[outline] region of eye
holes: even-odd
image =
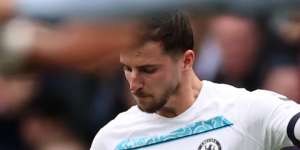
[[[123,69],[124,71],[128,71],[131,72],[132,70],[129,66],[123,65]]]
[[[159,69],[156,67],[144,67],[140,69],[140,71],[145,73],[150,74],[154,73]]]

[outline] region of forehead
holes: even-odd
[[[123,51],[120,54],[120,62],[127,65],[134,66],[146,65],[151,64],[160,63],[166,60],[166,59],[170,59],[170,55],[169,57],[168,55],[163,53],[162,47],[159,42],[147,42],[142,46],[136,49],[134,49]]]

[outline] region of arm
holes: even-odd
[[[299,124],[300,112],[300,105],[290,100],[282,102],[274,111],[273,111],[271,116],[268,120],[268,126],[267,130],[270,134],[269,135],[271,139],[274,139],[273,144],[278,144],[278,148],[282,148],[288,146],[292,146],[292,145],[296,146],[300,148],[299,136],[300,122]],[[277,97],[281,100],[283,99],[287,99],[288,98],[283,98],[281,96]]]
[[[139,23],[134,22],[118,24],[102,23],[90,24],[86,23],[72,22],[59,25],[61,26],[50,27],[35,23],[21,22],[16,22],[8,25],[8,28],[2,33],[0,38],[2,49],[0,57],[5,59],[0,59],[0,72],[5,71],[14,73],[24,66],[29,66],[34,69],[37,67],[43,68],[48,66],[54,68],[59,67],[77,69],[85,71],[99,71],[102,73],[107,73],[112,72],[118,67],[119,61],[119,51],[125,49],[129,49],[139,43],[138,39],[138,35],[141,29]]]
[[[292,119],[296,117],[295,116],[299,118],[300,109],[300,105],[294,102],[286,99],[288,98],[277,93],[263,90],[258,90],[253,92],[253,97],[249,96],[249,106],[250,112],[248,117],[251,118],[248,123],[250,125],[246,127],[248,134],[250,134],[266,148],[264,149],[281,149],[287,147],[294,146],[298,146],[289,136],[288,132],[293,133],[296,137],[300,134],[296,131],[298,131],[299,125],[297,125],[299,119]]]

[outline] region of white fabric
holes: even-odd
[[[167,118],[154,114],[149,114],[142,112],[135,106],[123,113],[119,115],[107,125],[99,131],[92,144],[91,150],[113,150],[123,140],[142,137],[150,137],[164,135],[197,121],[206,120],[219,116],[223,116],[234,124],[233,125],[201,134],[150,146],[141,148],[147,150],[180,149],[197,150],[202,143],[208,139],[216,139],[220,144],[222,150],[276,150],[286,146],[291,146],[292,144],[287,136],[287,126],[291,118],[300,111],[300,106],[293,102],[279,100],[285,97],[269,91],[258,90],[253,92],[249,92],[243,89],[239,89],[225,84],[217,84],[207,81],[203,81],[203,87],[195,103],[187,110],[178,116],[173,118]]]

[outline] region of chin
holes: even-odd
[[[151,108],[146,108],[142,106],[138,105],[138,108],[142,111],[146,113],[154,113],[158,111],[157,109]]]
[[[145,104],[147,105],[144,104],[144,105],[140,103],[138,103],[138,108],[142,111],[148,113],[154,113],[160,110],[164,105],[165,104],[161,103],[153,105],[147,104],[149,105]]]
[[[138,99],[137,101],[137,105],[140,110],[147,113],[155,113],[157,111],[157,107],[152,103],[151,102],[153,101],[149,100],[145,100],[145,98],[141,99]]]

